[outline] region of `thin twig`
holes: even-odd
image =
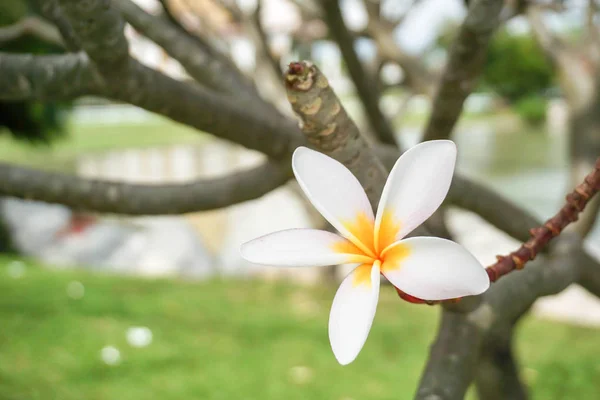
[[[600,189],[600,158],[598,158],[593,171],[588,174],[584,181],[574,189],[575,190],[566,196],[566,204],[561,208],[557,214],[544,223],[544,225],[530,230],[531,238],[518,249],[507,256],[498,256],[498,262],[486,269],[491,281],[495,282],[501,277],[511,272],[516,269],[522,269],[528,261],[533,260],[545,245],[553,238],[559,235],[566,226],[577,220],[579,213],[581,213],[589,201]]]
[[[344,22],[338,0],[328,0],[323,3],[324,14],[331,34],[339,46],[349,73],[356,88],[359,97],[363,105],[371,128],[382,142],[390,144],[396,144],[394,129],[388,118],[382,111],[379,104],[380,94],[377,85],[372,83],[373,77],[368,74],[357,54],[354,47],[354,39]]]

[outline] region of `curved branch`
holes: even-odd
[[[129,57],[127,53],[127,44],[123,32],[123,21],[118,11],[102,0],[91,0],[84,2],[73,0],[60,0],[65,12],[82,42],[83,47],[107,80],[106,97],[127,102],[145,109],[168,117],[174,120],[238,143],[248,148],[258,150],[276,160],[290,155],[297,146],[304,141],[293,121],[286,119],[275,111],[271,114],[262,108],[260,112],[242,100],[222,95],[198,86],[176,80],[145,66]]]
[[[251,84],[243,79],[239,71],[234,71],[216,60],[213,56],[206,51],[206,46],[200,46],[197,39],[192,37],[167,21],[147,13],[132,1],[128,0],[121,0],[115,3],[125,18],[135,29],[143,34],[160,46],[172,57],[180,63],[195,80],[214,89],[235,93],[241,90],[250,91]]]
[[[389,120],[383,113],[379,105],[380,95],[378,91],[377,85],[372,84],[371,78],[363,66],[354,48],[354,40],[351,34],[348,30],[343,20],[338,0],[328,0],[323,2],[323,7],[326,21],[328,25],[330,33],[338,44],[349,72],[365,110],[371,127],[383,143],[396,144],[396,142],[394,130]]]
[[[277,114],[271,116],[254,112],[245,105],[230,98],[207,90],[199,86],[176,80],[130,59],[126,74],[108,76],[106,80],[98,75],[86,54],[70,54],[54,56],[37,56],[6,54],[0,53],[0,98],[6,100],[42,99],[47,100],[69,99],[85,95],[97,95],[126,102],[167,117],[173,120],[264,153],[273,159],[283,159],[290,156],[295,148],[306,143],[295,123]]]
[[[41,11],[42,15],[56,25],[68,49],[73,52],[81,51],[81,43],[69,22],[63,13],[58,4],[57,0],[33,0]]]
[[[474,88],[483,69],[487,49],[492,36],[500,22],[500,16],[504,0],[472,0],[467,16],[460,29],[458,34],[449,51],[449,58],[442,76],[432,104],[432,112],[423,136],[423,140],[443,139],[449,137],[461,113],[464,102]]]
[[[11,25],[0,27],[0,45],[14,40],[28,34],[33,35],[45,41],[61,47],[65,45],[59,33],[56,28],[44,20],[35,16],[28,16]]]
[[[145,66],[131,59],[127,76],[121,77],[114,76],[110,78],[108,97],[127,102],[227,140],[240,144],[247,148],[259,151],[274,159],[284,159],[290,156],[295,148],[306,143],[305,139],[299,134],[297,124],[275,113],[271,115],[257,112],[246,105],[230,97],[213,92],[198,86],[176,80]]]
[[[83,178],[65,174],[41,171],[23,167],[0,163],[0,195],[61,204],[80,210],[136,215],[150,215],[179,214],[220,208],[261,197],[287,182],[290,178],[290,172],[273,162],[267,162],[250,170],[237,172],[225,177],[195,181],[183,184],[147,185],[122,183]]]

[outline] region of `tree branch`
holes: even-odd
[[[264,112],[258,113],[246,104],[235,99],[212,92],[198,86],[178,81],[149,68],[130,58],[127,53],[127,43],[123,34],[123,22],[118,11],[109,6],[102,0],[91,0],[87,2],[79,2],[72,0],[61,0],[64,5],[64,9],[81,41],[83,47],[106,78],[106,88],[103,95],[109,98],[127,102],[212,134],[262,152],[274,159],[281,159],[290,156],[294,149],[304,141],[293,122],[274,112],[269,118]]]
[[[81,46],[95,63],[101,74],[109,76],[124,73],[128,65],[129,57],[128,43],[123,33],[124,23],[117,10],[110,6],[110,2],[103,0],[80,1],[76,0],[59,0],[61,9],[81,42]]]
[[[42,15],[56,25],[61,35],[68,50],[72,52],[77,52],[81,50],[81,43],[69,22],[58,5],[58,0],[33,0],[41,11]]]
[[[330,34],[338,44],[344,59],[350,75],[353,81],[364,108],[371,127],[382,142],[396,145],[396,140],[394,130],[388,118],[384,115],[379,106],[380,94],[377,87],[372,81],[373,77],[368,74],[357,55],[354,48],[354,40],[351,34],[348,30],[343,20],[338,0],[327,0],[323,2],[323,6],[325,13],[325,18],[329,28]]]
[[[528,310],[536,299],[543,296],[559,293],[579,277],[578,258],[583,253],[580,249],[581,243],[576,236],[563,235],[555,248],[559,250],[548,260],[537,260],[528,268],[509,276],[495,284],[482,296],[464,299],[469,303],[469,307],[455,307],[447,304],[442,314],[442,324],[429,358],[415,398],[419,400],[458,400],[463,399],[467,390],[477,373],[477,364],[486,335],[504,325],[516,320]]]
[[[423,136],[423,141],[448,138],[460,116],[464,102],[475,86],[483,69],[488,46],[493,35],[500,22],[500,16],[503,5],[503,0],[472,0],[470,4],[468,13],[449,51],[449,59],[441,78],[437,91],[434,97],[431,114]]]
[[[483,331],[486,327],[478,326],[477,320],[469,318],[469,315],[445,311],[441,315],[441,321],[436,338],[430,349],[430,354],[415,396],[416,400],[457,400],[462,399],[475,374],[479,353],[483,338]]]
[[[51,101],[72,99],[85,95],[101,94],[103,90],[102,78],[96,73],[86,54],[82,53],[63,55],[42,55],[38,56],[0,53],[0,100],[16,101],[34,99]]]
[[[430,96],[432,95],[438,77],[434,72],[429,70],[425,64],[418,58],[403,51],[397,44],[393,35],[393,31],[383,24],[377,18],[370,18],[365,33],[375,41],[382,60],[395,62],[401,67],[405,75],[405,82],[414,92]]]
[[[268,162],[249,170],[233,173],[228,176],[190,182],[182,184],[146,185],[105,181],[78,177],[65,174],[42,171],[0,163],[0,195],[62,204],[78,210],[137,215],[179,214],[220,208],[261,197],[287,182],[291,176],[289,169],[272,162]]]
[[[128,0],[120,0],[115,3],[126,20],[138,31],[160,46],[172,57],[180,63],[195,80],[212,88],[236,94],[243,92],[250,92],[255,93],[250,82],[246,81],[238,71],[232,69],[230,65],[225,65],[214,58],[212,54],[206,51],[207,46],[180,29],[166,21],[147,13],[132,1]]]
[[[201,130],[261,152],[274,159],[283,159],[290,156],[295,148],[305,143],[305,139],[298,134],[298,129],[294,122],[277,115],[269,117],[255,111],[229,97],[175,80],[132,60],[130,64],[128,76],[123,78],[115,77],[111,79],[109,96],[114,99],[125,101]]]
[[[317,67],[307,62],[292,62],[285,76],[289,102],[293,109],[299,116],[303,123],[301,128],[310,143],[322,152],[341,162],[353,172],[365,190],[373,208],[376,209],[387,178],[387,172],[369,145],[362,137],[357,127],[348,115],[330,86],[326,78]]]
[[[514,324],[509,324],[501,329],[496,329],[497,332],[490,333],[486,338],[483,344],[481,354],[477,368],[475,382],[479,399],[492,400],[503,400],[507,399],[516,400],[526,400],[528,397],[526,388],[519,375],[519,367],[515,355],[513,346]]]
[[[64,46],[64,43],[59,33],[56,28],[45,21],[35,16],[28,16],[11,25],[0,27],[0,45],[14,40],[28,34],[33,35],[49,43],[59,46]]]

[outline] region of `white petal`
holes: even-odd
[[[360,247],[372,249],[374,217],[369,201],[361,185],[354,175],[341,163],[323,154],[300,146],[294,153],[292,161],[293,170],[300,186],[308,198],[319,212],[344,236]]]
[[[356,358],[363,346],[368,336],[375,314],[379,295],[380,277],[379,262],[372,266],[367,264],[360,265],[344,279],[335,296],[331,310],[329,324],[329,336],[332,349],[336,358],[340,364],[345,365],[350,363]]]
[[[383,191],[377,212],[375,227],[375,234],[379,242],[378,246],[379,251],[405,236],[431,216],[440,205],[447,194],[451,181],[455,165],[456,155],[456,145],[450,140],[437,140],[420,143],[408,150],[398,159],[389,176]]]
[[[383,255],[382,273],[392,284],[402,291],[412,296],[425,300],[444,300],[480,294],[487,290],[490,284],[488,276],[484,268],[475,257],[462,246],[449,240],[431,237],[415,237],[400,241],[388,249]]]
[[[360,250],[350,242],[342,237],[330,232],[312,229],[290,229],[269,234],[258,238],[246,243],[241,246],[241,254],[243,258],[253,263],[273,266],[298,267],[323,266],[347,263],[368,262],[370,258],[362,255]]]

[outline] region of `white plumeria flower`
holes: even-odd
[[[375,315],[379,292],[380,274],[384,275],[398,290],[416,298],[431,301],[445,300],[480,294],[488,289],[490,282],[483,266],[463,246],[448,240],[432,237],[403,238],[428,218],[440,205],[448,192],[456,160],[456,147],[452,141],[440,140],[421,143],[407,151],[398,159],[388,178],[375,217],[363,188],[350,171],[337,161],[321,153],[302,147],[294,152],[292,164],[296,178],[307,197],[317,209],[342,235],[314,229],[293,229],[272,233],[243,244],[241,248],[242,257],[253,263],[287,267],[307,267],[343,264],[357,264],[356,268],[344,279],[334,298],[329,320],[329,338],[335,356],[340,364],[347,365],[355,359],[365,343]]]

